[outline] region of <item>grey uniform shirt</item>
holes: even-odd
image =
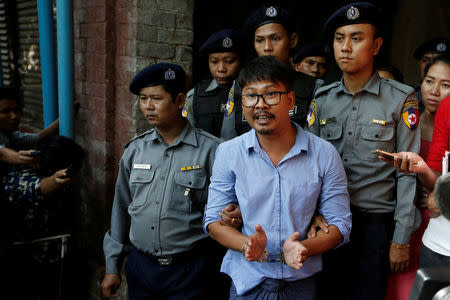
[[[172,145],[168,146],[154,128],[132,140],[127,146],[121,159],[118,177],[116,184],[111,220],[111,228],[106,234],[104,240],[104,252],[106,260],[106,273],[120,273],[120,269],[123,259],[128,247],[132,245],[145,252],[155,256],[171,255],[184,252],[191,249],[195,243],[207,237],[202,228],[203,209],[207,201],[208,187],[216,150],[221,140],[203,131],[195,129],[188,122],[178,138]]]
[[[418,128],[418,104],[414,97],[414,89],[410,87],[389,79],[381,79],[376,71],[364,88],[353,95],[347,91],[342,80],[317,90],[308,115],[307,126],[309,131],[332,143],[341,155],[347,175],[351,204],[371,213],[384,213],[395,212],[394,216],[396,224],[393,238],[393,242],[401,244],[409,243],[410,237],[420,222],[420,215],[414,204],[414,199],[416,188],[416,176],[397,172],[393,167],[378,159],[378,155],[370,151],[377,149],[392,152],[409,151],[418,153],[420,145],[420,132]]]

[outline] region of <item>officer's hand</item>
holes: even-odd
[[[310,228],[307,234],[308,238],[312,238],[316,237],[319,232],[322,231],[326,233],[328,233],[329,232],[328,227],[329,226],[325,218],[321,215],[315,215],[311,221]]]
[[[241,228],[242,222],[242,217],[241,213],[240,208],[238,205],[234,204],[228,204],[225,208],[224,207],[220,213],[219,211],[219,214],[221,218],[219,221],[221,225],[225,225],[233,227],[237,229]]]
[[[404,272],[408,270],[409,266],[409,261],[410,257],[409,248],[405,248],[401,249],[395,247],[395,246],[391,245],[390,248],[390,255],[389,253],[391,271],[396,272]]]
[[[434,191],[427,197],[426,202],[426,203],[430,213],[430,218],[435,218],[439,216],[440,215],[440,211],[437,207],[434,198]]]
[[[105,276],[101,284],[102,292],[104,297],[107,298],[113,298],[118,296],[117,290],[119,289],[121,283],[121,279],[120,274],[105,274]]]

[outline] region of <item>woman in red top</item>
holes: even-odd
[[[450,123],[450,119],[447,114],[446,119],[441,113],[438,119],[437,112],[441,102],[445,97],[450,96],[450,58],[447,56],[439,56],[429,63],[425,69],[425,77],[421,86],[422,100],[426,110],[420,115],[421,144],[419,157],[437,156],[439,161],[440,167],[444,150],[439,150],[430,152],[430,148],[443,148],[448,149],[448,131],[446,137],[446,145],[444,146],[440,138],[436,138],[433,129],[439,118],[443,118],[445,122]],[[392,273],[389,279],[386,300],[390,299],[407,300],[417,271],[419,267],[419,255],[422,243],[422,237],[425,230],[427,228],[430,217],[426,201],[433,187],[419,182],[416,197],[416,205],[421,210],[422,222],[420,226],[412,236],[410,242],[410,266],[408,271],[400,273]],[[443,129],[439,126],[435,131],[440,131]],[[450,100],[445,102],[450,104]]]

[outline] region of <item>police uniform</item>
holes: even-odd
[[[233,85],[228,98],[223,121],[221,137],[223,139],[228,140],[249,131],[251,128],[244,116],[242,110],[240,97],[241,91]],[[269,23],[276,23],[280,24],[290,33],[295,32],[295,23],[286,10],[278,6],[272,6],[268,7],[263,7],[255,11],[247,20],[244,26],[244,32],[249,40],[253,40],[254,34],[257,28]],[[301,126],[304,126],[307,112],[315,90],[319,86],[316,86],[317,80],[313,77],[300,72],[295,72],[296,76],[294,80],[293,87],[296,99],[294,107],[289,113],[292,120]]]
[[[119,172],[116,184],[111,220],[111,229],[106,233],[104,241],[104,250],[106,261],[106,273],[119,273],[124,256],[130,248],[126,269],[130,298],[142,296],[144,290],[155,298],[173,296],[185,299],[205,299],[205,290],[218,271],[211,270],[211,258],[208,254],[210,239],[202,230],[203,210],[207,200],[209,179],[212,169],[216,149],[220,142],[217,138],[201,130],[193,128],[187,121],[186,125],[174,143],[168,146],[155,128],[151,129],[133,139],[125,146],[125,150],[120,162]],[[171,64],[158,64],[146,68],[134,78],[129,89],[136,95],[142,87],[164,84],[184,84],[184,72],[181,67]],[[141,286],[142,278],[148,283],[146,287]]]
[[[420,132],[417,128],[419,120],[418,103],[414,96],[414,89],[393,80],[380,78],[375,71],[363,89],[353,94],[346,89],[343,80],[321,88],[316,93],[308,114],[307,121],[308,130],[333,144],[341,155],[348,179],[348,185],[353,217],[353,228],[349,246],[331,253],[328,259],[324,258],[324,269],[328,269],[343,291],[353,284],[351,288],[352,299],[384,299],[389,269],[389,253],[390,241],[399,244],[408,244],[411,236],[420,223],[420,214],[413,203],[416,189],[416,175],[399,173],[390,165],[380,160],[374,150],[379,149],[390,152],[409,151],[419,153]],[[374,23],[376,14],[372,10],[377,9],[370,3],[352,3],[338,10],[329,20],[326,25],[334,32],[337,27],[355,23]]]
[[[183,110],[183,116],[187,117],[193,126],[204,130],[220,138],[223,117],[228,97],[229,90],[223,87],[213,78],[211,79],[202,80],[196,84],[194,88],[189,91],[186,98],[186,104]],[[235,52],[243,59],[244,40],[242,36],[238,31],[231,29],[224,29],[212,34],[199,49],[200,54],[206,56],[211,53]]]
[[[433,38],[424,42],[415,49],[413,55],[416,60],[420,60],[424,54],[446,54],[450,53],[450,40],[445,38]],[[415,85],[415,94],[416,98],[419,102],[419,110],[421,114],[425,109],[422,101],[421,92],[421,84]]]

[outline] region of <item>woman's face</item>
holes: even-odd
[[[430,67],[427,74],[426,74],[421,86],[422,100],[424,104],[426,110],[432,113],[436,112],[440,102],[443,99],[450,95],[450,66],[442,62],[438,62]]]

